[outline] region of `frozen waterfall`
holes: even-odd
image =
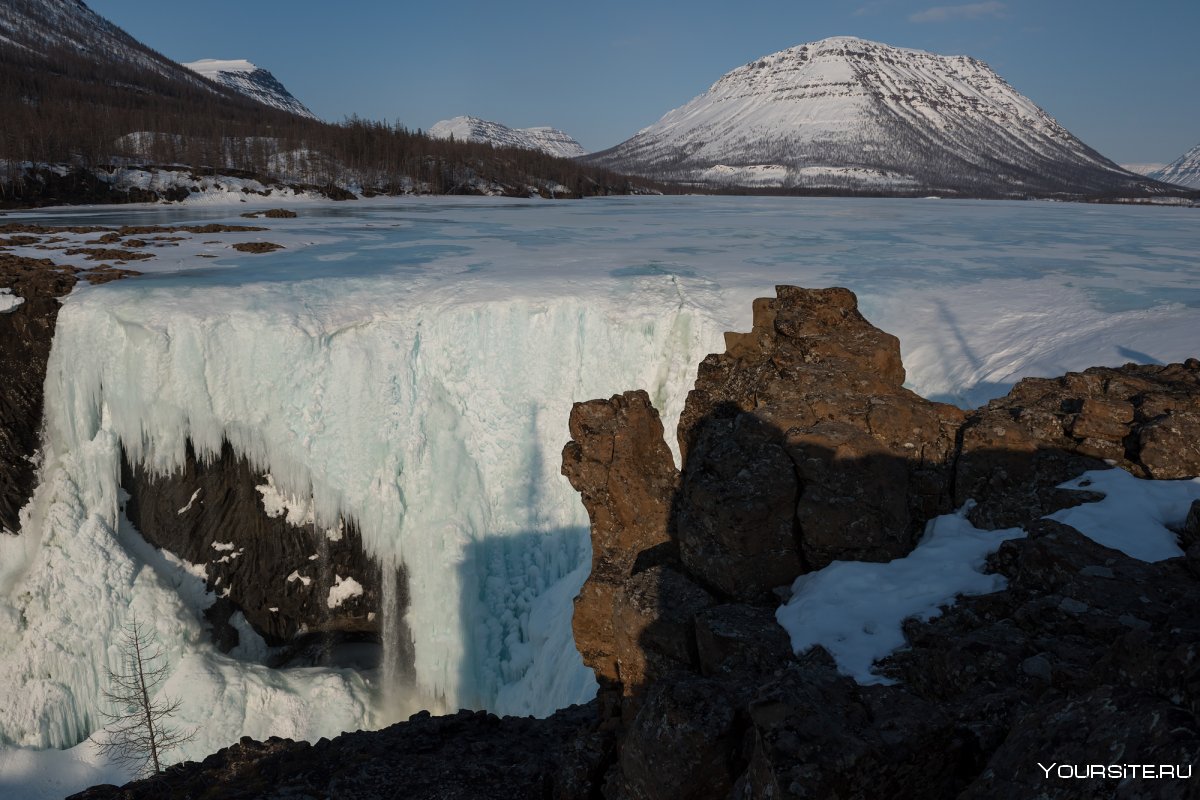
[[[498,712],[541,715],[591,697],[595,682],[571,642],[571,599],[585,579],[590,558],[586,514],[558,469],[572,401],[648,386],[673,425],[701,357],[717,347],[722,326],[694,305],[683,303],[672,279],[659,277],[610,298],[529,295],[465,300],[451,293],[413,303],[410,289],[364,280],[322,280],[184,289],[167,279],[81,290],[62,309],[46,382],[45,481],[27,512],[30,535],[2,543],[5,586],[22,573],[29,591],[4,608],[0,670],[41,686],[32,700],[0,703],[0,727],[18,744],[59,747],[76,743],[93,728],[104,665],[116,657],[113,632],[127,604],[153,619],[173,661],[186,667],[200,657],[224,676],[211,701],[220,708],[249,702],[255,668],[211,651],[201,624],[171,581],[203,591],[200,579],[145,567],[120,512],[120,450],[160,473],[181,468],[189,438],[201,457],[218,454],[224,439],[271,478],[282,494],[313,498],[317,526],[335,526],[342,515],[357,520],[370,556],[407,569],[411,599],[405,622],[412,633],[417,697],[398,707],[487,708]],[[371,725],[372,702],[357,676],[336,671],[289,671],[289,681],[326,681],[337,688],[345,728]],[[239,713],[211,737],[217,747],[244,734],[247,719]],[[61,603],[71,597],[71,613],[26,613],[24,605]],[[384,645],[394,649],[397,621],[384,619]],[[189,706],[198,694],[190,685],[183,697]]]

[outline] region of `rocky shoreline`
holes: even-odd
[[[972,412],[930,402],[905,389],[898,341],[863,319],[849,290],[778,287],[777,297],[756,301],[752,332],[727,335],[727,352],[705,358],[677,430],[684,465],[677,471],[657,412],[643,391],[575,405],[562,470],[578,491],[592,521],[593,571],[575,604],[575,643],[602,685],[596,701],[539,721],[468,712],[437,719],[424,714],[384,730],[309,743],[248,741],[125,788],[95,787],[77,797],[280,797],[284,796],[634,798],[1200,797],[1196,781],[1131,775],[1072,779],[1046,773],[1037,765],[1194,765],[1200,755],[1200,501],[1176,532],[1185,556],[1148,563],[1102,545],[1046,514],[1100,498],[1097,493],[1058,488],[1087,470],[1113,468],[1155,480],[1200,475],[1200,363],[1091,369],[1054,379],[1024,379],[1005,397]],[[775,615],[794,578],[838,561],[888,561],[911,553],[929,520],[967,504],[970,522],[982,529],[1022,527],[1026,535],[999,543],[985,569],[1007,583],[1002,591],[961,598],[937,617],[904,623],[905,647],[876,666],[881,682],[860,686],[820,645],[796,654]]]

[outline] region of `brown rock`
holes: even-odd
[[[790,668],[782,677],[768,684],[748,707],[753,733],[753,753],[731,796],[739,798],[783,798],[821,800],[828,798],[954,798],[960,780],[959,773],[970,764],[972,753],[950,719],[935,705],[898,690],[857,686],[853,680],[838,675],[819,650],[816,656]]]
[[[571,441],[564,447],[562,472],[579,492],[592,524],[593,570],[575,604],[574,635],[585,664],[594,669],[600,682],[614,684],[621,682],[614,622],[616,611],[639,554],[669,546],[668,519],[679,476],[664,440],[661,421],[644,390],[575,405],[570,416]]]
[[[154,254],[120,249],[102,248],[70,248],[65,251],[65,255],[82,255],[86,260],[97,261],[107,260],[118,261],[140,260],[153,258]]]
[[[1042,746],[1069,739],[1062,724],[1094,722],[1076,706],[1061,718],[1047,704],[1117,687],[1111,696],[1153,727],[1155,717],[1178,719],[1188,732],[1200,692],[1200,632],[1194,622],[1200,562],[1200,502],[1180,534],[1188,556],[1153,564],[1139,562],[1040,516],[1099,496],[1057,489],[1058,484],[1109,461],[1147,478],[1196,474],[1200,363],[1093,369],[1055,379],[1029,379],[975,413],[927,401],[904,389],[898,342],[863,320],[850,291],[778,288],[776,298],[756,300],[751,332],[726,335],[726,352],[704,358],[677,431],[685,465],[677,477],[661,439],[661,426],[644,393],[576,405],[563,470],[581,493],[593,523],[593,571],[576,606],[576,640],[603,682],[627,681],[627,697],[616,696],[619,760],[605,787],[608,797],[956,797],[970,785],[977,796],[994,796],[996,767],[1032,762]],[[774,618],[775,592],[799,574],[837,559],[886,560],[908,554],[928,520],[971,498],[977,501],[971,520],[985,527],[1025,526],[1029,536],[1003,544],[988,566],[1008,579],[1006,591],[960,599],[935,619],[904,623],[908,646],[876,667],[901,685],[860,687],[840,674],[820,647],[796,657]],[[1081,759],[1151,742],[1148,752],[1190,754],[1191,738],[1160,729],[1123,731],[1105,712]],[[1020,721],[1037,734],[1018,734]]]
[[[625,582],[623,590],[615,595],[613,612],[618,676],[625,695],[633,696],[655,681],[675,671],[695,669],[697,663],[694,618],[698,612],[713,605],[713,598],[678,570],[668,566],[659,565],[636,573]]]
[[[1200,363],[1193,359],[1184,364],[1138,366],[1131,364],[1118,368],[1098,367],[1052,379],[1033,378],[1020,381],[1009,394],[972,413],[963,431],[960,457],[957,464],[955,502],[960,504],[970,498],[980,503],[970,514],[976,525],[1007,528],[1081,501],[1077,493],[1056,490],[1056,485],[1089,469],[1104,468],[1106,461],[1141,477],[1180,478],[1200,475]]]
[[[772,674],[792,661],[793,655],[788,633],[777,623],[774,608],[741,604],[728,604],[704,609],[695,614],[696,642],[700,673],[706,676],[745,673],[755,676]]]
[[[798,493],[796,471],[779,439],[778,431],[749,412],[732,419],[716,419],[699,423],[692,457],[683,476],[674,524],[683,563],[694,576],[726,597],[755,601],[765,599],[773,588],[786,584],[803,571],[796,526],[795,506]]]
[[[1076,698],[1059,700],[1031,711],[1020,720],[979,777],[958,797],[967,800],[1001,797],[1036,797],[1051,800],[1071,800],[1082,797],[1124,798],[1130,800],[1171,800],[1197,797],[1194,780],[1143,777],[1140,772],[1114,778],[1063,778],[1056,773],[1058,764],[1087,771],[1088,765],[1155,765],[1181,765],[1190,772],[1200,757],[1200,738],[1196,716],[1158,697],[1127,689],[1105,686]],[[1038,764],[1054,767],[1050,776]]]
[[[676,519],[681,555],[690,572],[728,597],[758,602],[805,570],[819,568],[838,558],[886,560],[907,554],[929,518],[950,509],[949,464],[954,454],[955,434],[964,414],[951,406],[929,402],[902,387],[905,375],[896,338],[875,328],[860,315],[854,293],[844,289],[810,290],[780,285],[775,299],[756,299],[752,332],[727,335],[727,353],[706,357],[680,420],[679,442],[686,457]]]
[[[741,737],[738,728],[738,698],[727,684],[684,674],[656,684],[630,726],[621,747],[617,768],[606,786],[606,796],[615,800],[676,800],[680,798],[722,800],[727,797],[742,766],[729,756],[740,749]]]

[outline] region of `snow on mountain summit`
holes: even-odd
[[[489,143],[495,146],[539,150],[553,156],[568,158],[584,155],[586,151],[576,140],[561,130],[546,126],[517,129],[510,128],[502,124],[469,116],[460,116],[440,121],[429,128],[428,133],[433,138],[453,138],[458,141]]]
[[[957,192],[984,195],[1065,192],[1111,192],[1147,183],[1095,152],[979,60],[966,56],[946,56],[849,37],[832,37],[763,56],[725,74],[705,92],[617,146],[588,158],[592,163],[654,177],[695,182],[824,189]]]
[[[1200,143],[1178,159],[1170,164],[1157,171],[1149,174],[1152,178],[1169,183],[1195,188],[1200,188]]]
[[[182,65],[193,72],[268,106],[315,119],[315,115],[285,88],[272,73],[246,60],[203,59]]]

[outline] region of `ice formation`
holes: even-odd
[[[332,609],[337,607],[350,598],[363,595],[363,586],[352,577],[344,578],[335,574],[335,585],[330,588],[327,599],[327,606]]]
[[[184,720],[205,730],[185,755],[202,756],[245,735],[314,738],[381,724],[419,706],[542,715],[595,691],[570,638],[571,601],[588,572],[587,516],[559,470],[571,402],[646,387],[671,432],[702,356],[722,349],[721,332],[748,329],[750,301],[778,283],[850,286],[873,323],[900,336],[913,389],[971,405],[1003,393],[1016,378],[1131,360],[1180,360],[1200,348],[1197,305],[1188,305],[1195,229],[1185,211],[1055,205],[656,197],[563,204],[464,199],[359,202],[354,210],[308,207],[302,219],[273,221],[270,237],[288,248],[270,256],[243,256],[203,236],[138,267],[172,273],[78,289],[63,305],[47,377],[42,479],[17,537],[0,535],[0,773],[37,760],[22,747],[70,747],[93,731],[104,666],[117,657],[114,632],[128,608],[153,623],[176,671],[167,690],[184,698]],[[212,456],[226,439],[260,471],[263,508],[342,535],[342,517],[355,519],[373,556],[406,567],[413,601],[406,620],[415,640],[415,696],[380,698],[380,688],[401,684],[399,625],[383,619],[386,656],[379,674],[315,668],[274,671],[260,666],[266,647],[235,614],[243,643],[230,657],[213,650],[199,610],[216,598],[203,590],[202,570],[150,548],[121,515],[119,444],[154,470],[178,469],[188,439]],[[227,209],[93,209],[23,216],[52,224],[238,221]],[[384,569],[384,595],[396,597],[394,573]],[[85,745],[69,752],[73,764],[89,763]]]
[[[412,599],[407,620],[415,641],[417,693],[446,705],[542,714],[589,697],[594,683],[569,640],[569,601],[586,575],[587,519],[557,467],[571,401],[610,393],[628,385],[650,386],[669,413],[678,414],[693,364],[716,345],[719,328],[701,312],[655,293],[609,305],[583,297],[510,297],[501,302],[412,303],[405,283],[384,282],[401,296],[382,297],[379,280],[196,288],[132,283],[76,293],[61,312],[46,385],[46,478],[27,514],[24,536],[4,541],[2,586],[22,585],[24,592],[5,607],[2,666],[18,685],[46,672],[55,679],[0,706],[0,729],[12,744],[61,747],[76,744],[94,728],[103,664],[114,656],[109,641],[128,602],[155,620],[178,669],[227,661],[205,645],[203,626],[155,572],[141,565],[115,533],[120,529],[119,444],[151,470],[180,469],[189,438],[202,456],[218,454],[224,439],[271,477],[260,489],[266,509],[336,531],[342,516],[357,520],[370,555],[407,567]],[[227,693],[204,700],[218,706],[232,698],[251,704],[192,754],[244,734],[258,687],[247,664],[219,668]],[[341,690],[344,728],[369,725],[369,698],[351,675],[329,674],[329,691]],[[65,596],[85,603],[87,613],[61,620],[51,607]],[[362,588],[343,581],[329,596],[331,606]],[[184,702],[198,716],[203,688],[191,687]],[[496,365],[512,365],[497,380]]]

